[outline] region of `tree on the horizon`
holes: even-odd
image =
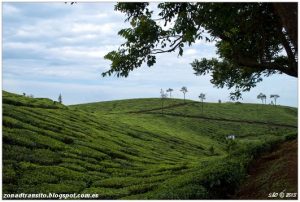
[[[130,22],[131,27],[120,30],[117,34],[125,38],[125,42],[116,50],[112,51],[105,55],[105,59],[111,61],[110,69],[102,74],[103,76],[115,74],[116,76],[127,77],[130,71],[140,67],[145,62],[149,67],[155,65],[158,54],[176,52],[181,57],[184,52],[184,47],[193,45],[201,40],[215,43],[217,50],[218,58],[203,58],[194,60],[191,64],[196,75],[212,74],[211,83],[220,88],[226,87],[230,89],[235,88],[235,92],[230,93],[230,98],[234,100],[234,97],[240,98],[243,92],[248,91],[262,81],[262,77],[282,73],[298,78],[298,23],[298,3],[262,3],[258,2],[252,3],[245,2],[241,3],[235,3],[173,2],[157,3],[158,18],[154,13],[148,2],[136,3],[116,3],[115,9],[126,14],[126,21]]]
[[[267,96],[265,94],[264,98],[265,102],[266,105]]]
[[[174,90],[171,88],[170,88],[165,91],[170,93],[170,99],[171,97],[171,92]]]
[[[61,105],[62,103],[62,96],[63,95],[59,94],[58,101]]]
[[[263,105],[265,99],[265,104],[266,102],[266,95],[262,93],[260,93],[257,97],[258,100],[259,98],[262,102]]]
[[[205,99],[205,94],[203,93],[202,92],[199,96],[200,101],[201,99],[202,105],[202,114],[203,112],[203,102],[206,98]]]
[[[182,92],[184,96],[184,104],[185,102],[185,94],[188,92],[187,87],[183,86],[180,90]]]
[[[163,93],[165,92],[161,89],[160,94],[162,106],[161,107],[161,112],[163,116],[164,102],[164,101],[167,97],[167,93]]]
[[[269,97],[274,99],[274,103],[276,107],[276,101],[280,96],[276,94],[271,94],[273,95],[269,95],[271,96]]]

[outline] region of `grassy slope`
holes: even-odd
[[[245,153],[255,151],[271,142],[282,140],[285,135],[297,133],[297,128],[262,124],[255,124],[232,122],[223,119],[228,119],[256,121],[297,126],[297,109],[284,107],[277,107],[243,104],[211,104],[205,103],[204,114],[201,113],[200,103],[189,101],[184,106],[181,100],[171,99],[165,100],[165,113],[171,114],[162,116],[160,112],[161,103],[159,99],[137,99],[76,105],[67,107],[57,104],[47,99],[34,99],[3,92],[3,193],[18,193],[22,192],[31,193],[47,192],[66,193],[98,193],[100,198],[113,199],[121,198],[125,199],[200,198],[216,198],[224,196],[218,194],[224,192],[223,188],[227,185],[237,184],[236,179],[243,175],[243,170],[239,172],[241,161],[248,162],[248,157],[241,156]],[[225,136],[232,133],[237,134],[238,138],[235,150],[229,149]],[[236,176],[231,176],[230,169],[235,169]],[[221,119],[215,120],[206,119],[207,117]],[[195,116],[193,119],[187,115]],[[213,146],[214,152],[210,152]]]

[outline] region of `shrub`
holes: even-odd
[[[12,165],[10,164],[11,165],[7,165],[3,166],[3,170],[2,173],[3,171],[2,177],[3,175],[3,183],[7,184],[11,183],[15,183],[17,181],[16,174],[16,173]]]
[[[211,146],[209,148],[210,155],[214,155],[215,153],[214,152],[214,148],[215,147]]]
[[[236,141],[231,139],[227,139],[225,143],[226,144],[226,148],[227,152],[231,153],[231,151],[232,153],[234,149],[235,150],[237,146],[237,142]]]
[[[129,194],[129,191],[123,188],[122,189],[104,188],[97,188],[93,187],[91,188],[86,189],[81,193],[86,193],[97,194],[99,195],[99,199],[117,199],[125,196]]]
[[[85,183],[80,181],[64,181],[66,182],[52,183],[40,183],[39,186],[34,186],[25,184],[19,185],[18,190],[18,192],[22,193],[49,193],[62,194],[79,193],[81,190],[85,188]],[[58,198],[54,198],[52,199],[56,199]]]
[[[18,189],[18,185],[14,184],[9,184],[3,183],[2,186],[2,195],[5,194],[15,194],[17,189]]]
[[[297,133],[289,133],[285,135],[285,140],[292,140],[297,138]]]
[[[64,137],[62,141],[66,144],[73,144],[74,142],[73,138],[68,137]]]

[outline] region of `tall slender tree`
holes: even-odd
[[[62,96],[60,92],[58,99],[58,101],[61,105],[62,103]]]
[[[165,92],[161,89],[160,94],[162,106],[161,107],[161,112],[163,116],[164,105],[164,101],[167,97],[167,93],[163,93]]]
[[[263,105],[264,101],[265,99],[266,101],[266,95],[262,93],[260,93],[257,97],[257,99],[261,99]]]
[[[185,94],[188,92],[187,87],[183,86],[180,91],[183,93],[184,97],[184,104],[185,102]]]
[[[165,91],[170,93],[170,99],[171,97],[171,92],[174,90],[171,88],[170,88]]]
[[[265,95],[263,95],[263,98],[265,105],[266,103],[267,96]]]
[[[205,98],[205,94],[201,93],[199,96],[200,101],[201,99],[202,105],[202,114],[203,112],[203,100],[207,99]]]
[[[274,99],[275,107],[276,105],[276,101],[280,96],[276,94],[271,94],[273,95],[269,95],[271,96],[269,97]]]

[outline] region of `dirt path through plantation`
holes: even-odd
[[[297,168],[298,154],[297,139],[280,144],[280,146],[270,153],[262,155],[262,156],[253,162],[249,169],[249,175],[233,198],[236,199],[297,199],[294,194],[288,197],[289,193],[297,193],[297,181],[298,177],[297,173],[298,169]]]

